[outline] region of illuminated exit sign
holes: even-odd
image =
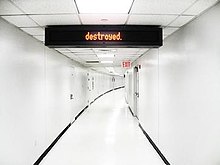
[[[122,63],[122,67],[125,68],[130,68],[131,66],[131,61],[129,60],[124,61]]]
[[[59,25],[55,26],[47,26],[45,29],[45,45],[49,47],[55,48],[76,47],[80,47],[87,48],[85,47],[94,48],[111,47],[113,48],[142,47],[146,48],[153,47],[159,48],[158,47],[162,46],[162,29],[158,26],[133,25],[132,25]]]

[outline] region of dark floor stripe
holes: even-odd
[[[63,135],[68,129],[71,125],[73,123],[78,119],[81,114],[82,116],[82,114],[89,106],[87,105],[84,109],[80,111],[78,115],[76,116],[74,121],[73,122],[68,124],[67,126],[57,137],[51,144],[43,153],[37,160],[33,165],[39,165],[40,163],[48,153],[53,147],[57,142]],[[126,87],[124,86],[120,86],[122,87],[118,87],[114,89],[112,89],[102,94],[96,98],[95,97],[94,101],[91,102],[90,105],[99,98],[105,94],[106,94],[114,90],[120,89]]]
[[[75,118],[76,121],[78,118],[89,106],[87,105],[84,109],[79,112],[79,113]]]
[[[51,144],[43,153],[34,164],[34,165],[38,165],[44,158],[52,148],[62,136],[68,129],[71,125],[71,124],[70,122],[67,126],[57,137]]]
[[[146,137],[150,143],[159,155],[163,161],[166,165],[170,165],[170,163],[168,161],[159,149],[150,137],[143,128],[139,122],[139,126],[143,133]]]
[[[116,87],[118,88],[111,89],[105,92],[94,99],[90,104],[91,105],[92,104],[99,98],[106,94],[115,90],[117,90],[125,87],[126,86],[122,86],[120,87]]]
[[[132,111],[130,106],[128,106],[128,108],[133,117],[135,117],[133,111]]]

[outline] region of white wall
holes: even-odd
[[[134,86],[133,81],[134,83],[133,70],[134,72],[133,68],[130,69],[125,72],[125,98],[130,107],[134,114]]]
[[[88,103],[88,86],[87,73],[91,71],[75,62],[74,62],[51,49],[44,47],[44,45],[25,33],[4,21],[0,17],[0,128],[1,132],[0,141],[0,164],[5,165],[29,165],[34,163],[43,152],[60,133]],[[97,97],[100,92],[111,89],[112,85],[108,80],[112,78],[107,75],[102,75],[99,73],[92,72],[90,76],[98,77],[96,84],[106,84],[100,90],[98,85],[94,91],[95,93],[93,97]],[[74,99],[70,100],[70,94],[73,94]]]
[[[158,136],[159,134],[158,129],[159,125],[158,118],[159,113],[159,109],[158,100],[159,102],[158,93],[158,75],[159,77],[158,68],[158,60],[159,60],[158,56],[159,50],[157,49],[151,49],[146,56],[143,56],[140,62],[137,63],[141,65],[141,69],[139,69],[139,97],[139,119],[144,128],[146,128],[147,133],[150,134],[155,143],[158,144],[159,140]]]
[[[219,4],[165,40],[164,46],[158,50],[152,50],[138,60],[136,64],[141,64],[140,75],[140,102],[139,115],[140,121],[144,128],[149,134],[170,162],[175,165],[220,165],[220,159],[219,155],[220,151],[220,123],[219,121],[220,111],[220,23],[219,14],[220,16],[220,4]]]

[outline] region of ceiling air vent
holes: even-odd
[[[99,61],[86,61],[87,64],[99,64]]]

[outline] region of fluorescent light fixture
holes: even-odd
[[[77,6],[80,14],[85,13],[93,13],[114,14],[114,13],[121,14],[128,14],[129,11],[133,2],[133,0],[75,0]]]
[[[104,64],[108,64],[113,63],[113,61],[99,61]]]
[[[113,58],[114,56],[114,54],[97,54],[97,57],[100,58]]]

